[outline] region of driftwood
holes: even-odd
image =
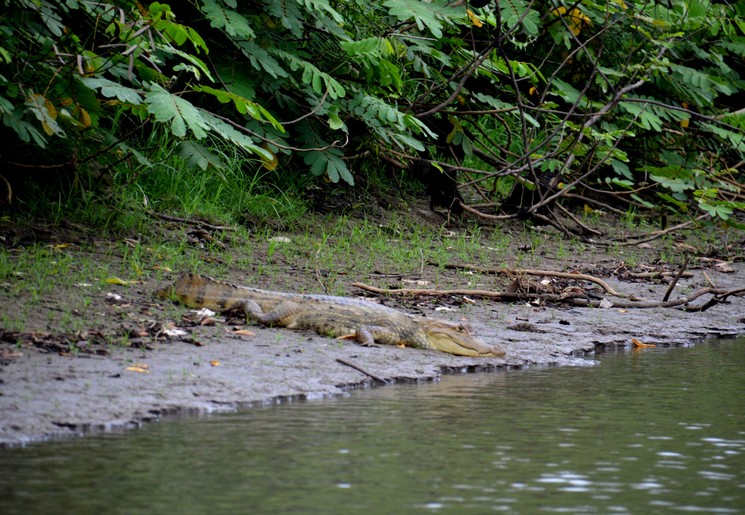
[[[730,290],[714,288],[702,288],[683,298],[665,301],[656,301],[625,299],[611,301],[605,300],[590,300],[578,295],[500,292],[484,290],[455,289],[451,290],[415,289],[404,288],[400,289],[384,289],[357,282],[351,284],[352,286],[378,294],[410,296],[456,296],[477,297],[495,299],[506,301],[530,301],[538,299],[550,302],[561,302],[576,306],[587,307],[645,308],[672,307],[684,306],[684,311],[704,311],[715,305],[726,301],[729,296],[745,297],[745,288]],[[701,306],[686,306],[689,303],[706,294],[710,294],[714,297]]]
[[[651,272],[621,272],[619,275],[624,278],[641,279],[653,279],[667,277],[673,277],[677,275],[677,272],[663,271],[653,271]],[[695,275],[691,272],[683,272],[682,277],[689,278]]]
[[[238,228],[231,226],[221,226],[215,225],[199,220],[182,218],[152,211],[147,211],[148,215],[154,218],[158,218],[163,220],[201,227],[209,230],[218,231],[236,231]]]
[[[703,214],[693,220],[688,221],[665,229],[651,232],[647,234],[629,238],[624,240],[610,241],[597,241],[588,239],[584,240],[585,242],[597,245],[606,246],[631,246],[649,242],[659,238],[665,235],[679,230],[692,228],[694,224],[710,217],[710,214]]]
[[[669,300],[670,294],[687,267],[687,259],[674,278],[662,301],[645,300],[617,292],[603,280],[590,275],[527,269],[508,269],[486,268],[469,265],[450,265],[446,267],[489,273],[499,273],[513,276],[520,275],[550,276],[592,282],[601,286],[607,294],[619,298],[612,301],[605,299],[590,299],[581,291],[569,289],[562,294],[540,293],[524,293],[509,291],[502,292],[489,290],[460,289],[446,290],[409,288],[393,289],[380,288],[357,282],[353,283],[352,286],[378,294],[410,296],[449,296],[478,297],[506,301],[532,301],[539,300],[549,302],[564,303],[576,306],[604,308],[612,307],[621,308],[660,308],[680,307],[686,311],[704,311],[717,304],[725,302],[729,296],[745,297],[745,288],[729,290],[712,287],[702,288],[682,298]],[[690,306],[689,304],[703,295],[712,295],[711,299],[699,306]]]
[[[446,265],[445,268],[473,271],[481,273],[494,274],[502,274],[512,276],[517,276],[526,275],[556,277],[577,280],[592,282],[598,285],[611,295],[624,298],[629,296],[619,293],[604,281],[596,277],[585,274],[560,272],[529,269],[518,269],[496,268],[481,267],[472,265]]]
[[[630,300],[619,300],[611,301],[605,306],[600,305],[603,301],[588,300],[581,298],[577,298],[571,299],[571,304],[576,306],[599,307],[634,308],[656,308],[661,307],[666,308],[683,306],[683,311],[696,312],[702,312],[717,304],[725,302],[728,296],[736,296],[740,297],[745,296],[745,288],[740,288],[732,290],[727,290],[707,287],[698,290],[685,297],[673,300],[664,301]],[[702,296],[709,294],[714,296],[704,304],[700,306],[688,306],[688,304]]]
[[[688,265],[689,261],[688,255],[685,259],[683,264],[671,283],[670,284],[663,298],[663,302],[667,302],[671,294],[677,283],[686,269]]]
[[[371,373],[358,365],[348,361],[341,358],[336,358],[336,361],[339,363],[354,369],[371,378],[386,385],[390,383],[389,381],[385,379]]]
[[[368,291],[379,294],[387,295],[436,296],[460,296],[490,298],[508,301],[531,300],[533,299],[560,300],[561,295],[555,294],[525,293],[499,292],[488,290],[455,289],[451,290],[417,289],[413,288],[389,289],[376,287],[355,281],[352,286]]]

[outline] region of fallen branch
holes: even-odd
[[[537,299],[548,302],[562,302],[581,307],[637,309],[664,308],[684,306],[704,295],[711,294],[715,296],[702,306],[686,306],[685,311],[705,311],[714,305],[725,301],[730,296],[745,296],[745,288],[730,290],[725,290],[713,288],[702,288],[683,298],[665,301],[652,301],[629,299],[622,299],[611,301],[606,299],[598,300],[591,300],[579,295],[569,295],[507,292],[500,292],[488,290],[471,290],[465,289],[443,290],[400,288],[402,289],[388,289],[371,286],[363,283],[355,282],[351,286],[382,295],[421,296],[454,296],[477,297],[496,299],[507,301],[533,301]]]
[[[607,211],[612,212],[620,216],[625,216],[629,211],[616,208],[608,204],[592,198],[586,197],[582,195],[570,193],[567,193],[563,196],[568,199],[571,199],[598,206],[602,209]]]
[[[319,257],[322,248],[320,245],[315,255],[315,263],[316,261],[315,270],[315,275],[318,282],[321,286],[327,296],[329,291],[326,285],[322,279],[322,274],[319,265],[320,262]]]
[[[487,290],[476,290],[460,289],[448,290],[414,289],[405,288],[395,289],[390,289],[380,288],[357,282],[353,282],[352,286],[368,291],[379,294],[387,295],[436,296],[468,296],[498,299],[510,301],[514,301],[538,299],[546,299],[554,301],[560,300],[560,295],[554,294],[523,293],[503,292],[499,292]]]
[[[221,231],[236,231],[237,227],[225,226],[217,226],[203,221],[187,219],[151,211],[147,211],[148,215],[155,218],[159,218],[163,220],[199,226],[210,230]]]
[[[675,276],[677,274],[675,272],[665,271],[655,271],[651,272],[622,272],[618,274],[623,278],[644,279],[653,279],[658,278]],[[695,275],[691,272],[684,272],[680,277],[690,278]]]
[[[707,281],[712,288],[716,287],[715,283],[713,282],[706,272],[707,271],[702,271],[702,273]]]
[[[745,288],[738,289],[732,290],[719,294],[717,294],[708,301],[703,305],[699,307],[689,307],[685,309],[688,311],[693,311],[702,312],[719,303],[726,302],[727,297],[732,296],[737,296],[742,297],[745,293]]]
[[[578,217],[573,214],[568,210],[558,203],[557,202],[556,207],[575,223],[579,227],[587,234],[592,234],[596,236],[602,236],[603,232],[593,229],[580,221]]]
[[[359,366],[355,364],[345,360],[341,358],[336,358],[336,361],[342,364],[352,368],[375,380],[387,385],[389,381],[373,374]]]
[[[664,302],[668,301],[670,296],[672,292],[682,275],[685,271],[688,265],[689,261],[689,257],[687,256],[684,261],[680,269],[673,279],[666,292],[663,298]]]
[[[493,215],[482,212],[466,204],[460,203],[464,210],[472,214],[485,220],[493,221],[498,220],[506,220],[514,218],[517,218],[517,214],[499,215]]]
[[[700,289],[685,297],[676,300],[660,301],[630,301],[624,300],[612,301],[610,307],[627,309],[632,308],[642,309],[649,308],[656,308],[660,307],[665,308],[684,306],[683,310],[690,312],[702,312],[719,303],[725,302],[728,296],[736,296],[741,297],[745,295],[745,288],[740,288],[732,290],[725,290],[707,287]],[[601,307],[601,301],[590,301],[586,299],[577,298],[569,299],[573,305],[585,307]],[[714,297],[701,306],[688,306],[689,303],[706,294],[712,294]]]
[[[696,223],[710,217],[708,214],[703,214],[693,220],[688,221],[668,228],[663,230],[654,231],[644,236],[637,237],[636,239],[631,239],[619,241],[597,241],[590,239],[582,240],[587,243],[605,246],[631,246],[652,241],[672,232],[683,229],[687,229]]]
[[[526,269],[517,269],[495,268],[481,267],[473,265],[456,265],[448,264],[444,268],[453,269],[458,269],[490,274],[521,275],[547,276],[592,282],[599,285],[602,288],[610,295],[623,298],[628,297],[628,295],[620,293],[614,289],[603,280],[593,276],[585,274]]]

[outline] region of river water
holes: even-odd
[[[650,349],[600,356],[594,367],[552,368],[445,377],[437,384],[398,386],[354,392],[348,397],[257,408],[234,414],[163,421],[126,434],[102,435],[0,451],[0,513],[212,514],[225,513],[327,514],[374,513],[680,513],[745,513],[745,339],[706,343],[679,349]]]

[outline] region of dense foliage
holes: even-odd
[[[511,214],[552,214],[557,198],[573,198],[610,207],[662,208],[698,216],[700,211],[725,221],[745,205],[741,189],[745,142],[745,64],[745,6],[702,0],[670,0],[666,2],[527,1],[361,0],[200,0],[165,3],[5,0],[0,24],[0,110],[4,167],[40,170],[62,166],[76,174],[85,167],[103,175],[118,166],[157,171],[147,135],[158,132],[197,173],[217,173],[227,165],[218,149],[230,144],[273,174],[310,174],[348,183],[383,166],[420,171],[431,178],[455,176],[470,194],[466,209],[486,218],[512,206]]]

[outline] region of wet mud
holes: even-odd
[[[507,304],[480,299],[446,310],[435,310],[439,302],[430,300],[422,310],[429,315],[459,321],[466,318],[479,338],[508,350],[504,358],[473,358],[453,356],[438,352],[388,346],[369,348],[308,333],[276,328],[247,327],[253,334],[234,334],[218,315],[216,325],[189,328],[189,338],[157,341],[140,350],[113,346],[104,354],[42,352],[34,349],[3,346],[5,359],[0,367],[0,446],[16,446],[53,438],[78,436],[97,431],[122,431],[170,416],[232,411],[256,405],[289,402],[341,395],[356,388],[385,387],[385,383],[437,381],[441,375],[477,372],[503,373],[507,370],[549,366],[593,366],[593,355],[600,351],[632,350],[632,339],[659,346],[694,345],[705,337],[745,333],[745,299],[732,297],[728,303],[719,304],[700,314],[668,308],[640,309],[537,306],[526,303]],[[707,272],[707,280],[699,269],[689,278],[681,279],[671,298],[694,291],[712,280],[722,289],[742,286],[744,266],[736,263],[734,273]],[[667,284],[631,283],[608,279],[614,288],[641,298],[659,300],[664,296]],[[161,284],[145,285],[138,295],[144,295]]]

